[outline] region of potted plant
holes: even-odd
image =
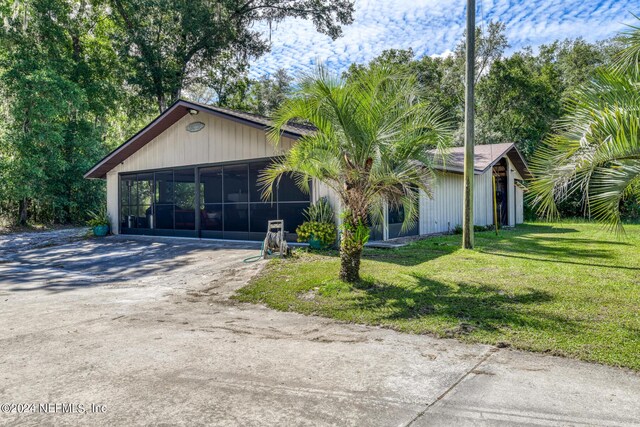
[[[337,231],[334,219],[333,209],[326,198],[322,198],[305,210],[305,216],[307,220],[297,228],[296,233],[298,237],[298,242],[308,242],[311,249],[325,249],[334,245],[337,237]]]
[[[89,218],[88,224],[92,229],[94,235],[98,237],[102,237],[107,235],[109,231],[110,225],[110,217],[105,208],[100,210],[101,211],[95,212],[93,211],[89,212],[90,220]]]

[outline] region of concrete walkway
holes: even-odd
[[[259,306],[235,303],[228,297],[261,269],[262,263],[245,264],[241,260],[256,253],[256,248],[198,242],[115,238],[75,241],[39,248],[17,247],[0,249],[0,349],[0,404],[27,404],[21,408],[2,406],[0,425],[279,425],[441,426],[446,425],[640,426],[640,375],[629,371],[564,359],[394,332],[386,329],[339,323],[331,320],[275,311]]]

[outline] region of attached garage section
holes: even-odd
[[[260,171],[269,165],[270,160],[257,160],[249,162],[218,164],[121,174],[119,178],[119,227],[121,233],[242,240],[261,240],[265,237],[267,221],[275,219],[283,219],[287,228],[291,233],[289,239],[295,239],[294,229],[304,221],[303,211],[310,205],[310,195],[302,192],[289,177],[282,177],[271,200],[264,201],[257,183]]]
[[[272,161],[291,147],[294,141],[310,130],[302,126],[288,126],[277,149],[267,140],[266,131],[268,124],[265,117],[182,101],[178,101],[141,131],[107,156],[86,174],[87,178],[107,178],[107,204],[114,233],[242,240],[263,240],[268,220],[284,219],[289,240],[296,240],[295,230],[304,220],[303,214],[317,191],[305,195],[288,176],[282,177],[271,199],[264,201],[258,183],[259,173]]]

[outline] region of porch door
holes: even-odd
[[[502,226],[509,226],[508,197],[508,186],[507,165],[507,161],[503,158],[500,162],[493,167],[493,172],[496,182],[496,199],[499,224]]]

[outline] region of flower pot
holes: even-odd
[[[102,237],[106,236],[109,230],[109,226],[107,225],[101,225],[93,227],[93,234],[98,237]]]
[[[317,250],[322,249],[322,244],[321,240],[315,238],[315,237],[312,233],[309,238],[308,243],[311,249],[313,249]]]

